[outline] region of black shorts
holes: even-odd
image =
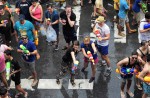
[[[97,0],[92,0],[92,4],[95,5],[95,1]]]
[[[16,76],[11,76],[11,79],[15,82],[15,86],[19,85],[21,82],[20,75],[14,75]]]

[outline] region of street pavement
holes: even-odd
[[[59,48],[61,48],[57,51],[54,50],[54,46],[50,46],[46,41],[44,36],[39,36],[40,41],[39,42],[38,50],[41,56],[40,60],[36,61],[36,68],[38,75],[39,83],[34,88],[30,87],[30,85],[31,81],[27,80],[28,76],[31,74],[29,70],[28,71],[27,66],[23,66],[20,54],[19,54],[14,51],[13,53],[15,57],[15,59],[19,60],[20,64],[22,68],[22,76],[21,74],[22,84],[23,88],[27,88],[26,89],[29,94],[28,98],[120,98],[120,84],[121,80],[119,75],[115,73],[116,65],[117,62],[122,59],[128,56],[130,56],[131,52],[139,47],[138,37],[138,33],[132,34],[127,34],[125,43],[122,43],[114,42],[114,23],[112,22],[115,12],[111,6],[108,6],[108,2],[113,5],[113,2],[109,0],[105,0],[104,3],[105,8],[108,10],[106,24],[110,27],[111,35],[109,49],[109,55],[113,71],[110,77],[105,77],[104,74],[105,70],[105,66],[99,66],[101,65],[100,61],[97,66],[96,78],[94,83],[89,84],[87,82],[91,75],[91,70],[90,66],[86,69],[87,73],[88,74],[84,74],[80,71],[83,66],[83,57],[82,53],[79,53],[78,58],[80,63],[77,71],[76,80],[77,78],[76,83],[78,84],[75,89],[70,85],[69,80],[70,76],[68,75],[63,78],[61,84],[59,85],[58,86],[55,82],[55,78],[59,71],[62,56],[64,55],[65,51],[61,50],[65,44],[65,43],[62,32],[61,30],[60,35],[60,39]],[[78,33],[77,31],[79,41],[82,42],[83,38],[82,35],[87,34],[89,35],[91,32],[91,14],[93,10],[93,8],[90,3],[89,5],[86,0],[85,0],[84,6],[83,7],[76,7],[75,10],[77,11],[78,15],[78,19],[79,25],[77,22],[76,25],[76,29],[78,29]],[[141,98],[142,92],[138,90],[137,89],[134,85],[134,81],[131,88],[132,93],[133,91],[135,95],[135,97],[133,98]],[[10,91],[11,96],[14,98],[16,91],[12,88]],[[12,44],[15,49],[18,46],[14,40]],[[99,60],[100,60],[101,60],[100,56],[99,55]],[[131,98],[128,95],[127,98]],[[68,3],[72,4],[71,1]],[[23,98],[23,96],[18,97]],[[12,87],[12,82],[11,85]]]

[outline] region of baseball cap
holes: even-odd
[[[22,14],[19,15],[19,20],[21,21],[25,19],[25,16]]]

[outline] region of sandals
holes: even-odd
[[[138,90],[142,90],[142,89],[141,85],[136,84],[136,85],[138,89]]]
[[[14,98],[17,98],[21,95],[23,94],[20,92],[14,96],[16,97]]]
[[[121,94],[121,98],[126,98],[125,94],[123,94],[125,93],[121,91],[120,94]]]
[[[127,93],[130,97],[134,97],[134,94],[130,91],[127,92]]]

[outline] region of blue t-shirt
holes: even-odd
[[[90,51],[92,53],[94,61],[96,58],[97,60],[97,54],[94,54],[94,49],[93,51],[92,45],[93,41],[90,41],[90,43],[87,47],[84,43],[81,43],[81,48],[84,48],[86,53],[88,52],[86,51]]]
[[[19,42],[18,49],[20,49],[20,45],[21,45],[25,46],[28,51],[29,49],[29,52],[34,52],[32,51],[36,50],[36,46],[35,45],[32,41],[28,41],[28,43],[24,44],[22,40]],[[27,56],[28,55],[24,54],[22,56],[25,61],[29,62],[33,62],[35,60],[36,56],[35,55],[31,55]]]
[[[51,22],[56,22],[54,21],[59,20],[59,15],[57,10],[53,10],[52,15],[47,9],[45,12],[45,18],[50,18],[51,20]],[[52,26],[55,30],[59,30],[59,22],[58,24],[52,25]]]
[[[33,25],[30,21],[27,20],[26,19],[24,24],[20,24],[20,21],[17,21],[15,24],[14,29],[18,32],[16,33],[20,36],[27,35],[29,40],[32,41],[34,41],[34,36],[32,30],[34,30],[34,26]]]
[[[140,12],[140,7],[139,2],[140,4],[141,0],[135,0],[132,10],[137,13]]]
[[[120,19],[121,18],[124,19],[125,18],[127,14],[126,10],[130,9],[129,8],[129,7],[126,0],[120,0],[120,7],[118,15]]]

